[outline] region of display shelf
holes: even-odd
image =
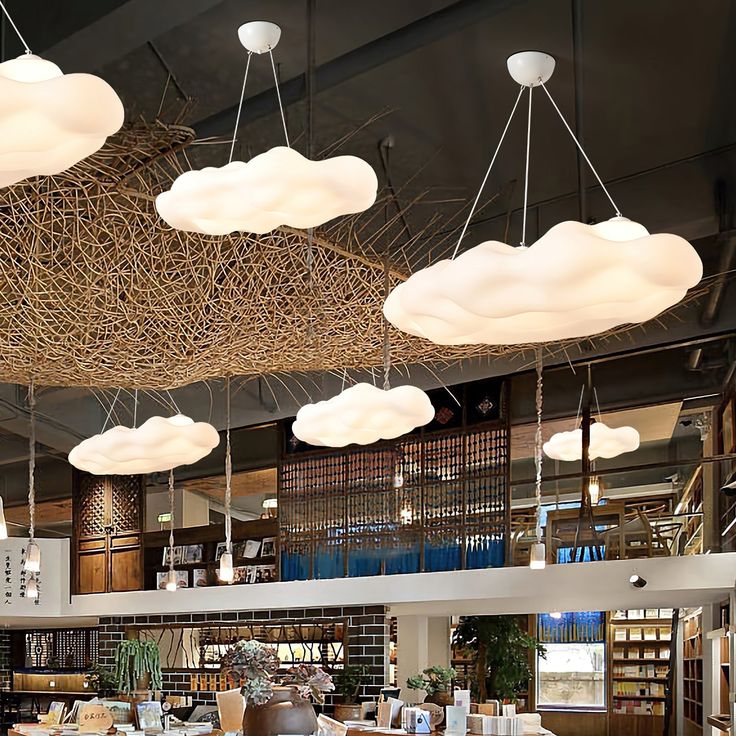
[[[647,610],[619,612],[609,618],[608,656],[609,660],[609,700],[611,707],[609,722],[609,736],[630,736],[634,734],[650,736],[661,733],[666,701],[666,688],[670,668],[671,636],[671,609],[645,609]]]
[[[702,612],[698,611],[684,618],[681,624],[681,636],[683,651],[683,715],[686,722],[686,730],[689,735],[696,735],[702,733],[703,715],[703,658]]]

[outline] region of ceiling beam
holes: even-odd
[[[98,69],[126,55],[135,49],[194,18],[220,4],[221,0],[128,0],[45,50],[43,55],[60,66],[65,73]]]
[[[430,44],[464,28],[501,13],[514,5],[518,4],[518,0],[460,0],[454,4],[423,17],[325,63],[315,69],[315,94],[324,91]],[[241,114],[241,125],[266,116],[279,110],[275,87],[246,99]],[[199,137],[218,135],[231,128],[234,122],[237,104],[197,122],[194,126]],[[304,98],[306,94],[306,74],[300,74],[279,85],[283,105],[287,106]]]

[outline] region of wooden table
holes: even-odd
[[[547,511],[546,536],[547,563],[557,563],[556,555],[558,547],[571,548],[575,545],[575,539],[580,512],[580,508],[567,508]],[[609,529],[617,528],[619,537],[619,548],[623,548],[624,536],[625,505],[623,501],[616,501],[592,507],[593,522],[597,530],[602,533]],[[590,546],[590,531],[586,528],[582,528],[579,536],[578,547]]]

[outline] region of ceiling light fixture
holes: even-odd
[[[0,63],[0,95],[4,104],[0,115],[0,186],[4,187],[36,175],[55,176],[100,149],[108,137],[120,130],[124,121],[124,108],[115,91],[101,78],[85,73],[64,74],[56,64],[33,55],[3,3],[0,7],[15,31],[25,49],[23,56]]]
[[[363,212],[375,203],[378,184],[376,174],[368,163],[354,156],[337,156],[318,161],[310,160],[291,148],[272,50],[280,39],[281,29],[273,23],[257,21],[242,25],[237,33],[248,54],[228,162],[225,166],[185,172],[176,179],[170,190],[162,193],[156,199],[156,207],[159,214],[170,226],[179,230],[219,236],[239,231],[263,234],[283,225],[303,229],[317,227],[338,216]],[[246,162],[233,160],[251,58],[253,54],[269,54],[286,145],[272,148]]]
[[[168,566],[165,587],[167,591],[173,592],[177,590],[178,585],[177,578],[177,574],[174,568],[174,533],[175,519],[174,476],[173,469],[170,469],[168,479],[168,493],[170,520],[169,527]]]
[[[234,579],[234,574],[231,533],[232,529],[231,504],[232,493],[231,488],[232,474],[231,441],[230,435],[231,419],[230,376],[226,380],[226,441],[225,464],[225,519],[224,523],[225,533],[225,549],[220,558],[218,575],[220,580],[227,583],[232,583]]]
[[[557,611],[553,612],[549,613],[550,618],[557,620],[560,620],[562,617],[562,613]]]
[[[633,587],[638,588],[642,588],[647,585],[647,581],[637,574],[632,574],[629,578],[629,582]]]
[[[26,582],[26,588],[25,592],[26,598],[33,599],[38,599],[39,593],[38,586],[35,573],[31,573]]]
[[[530,549],[530,559],[529,568],[534,569],[544,569],[546,565],[546,548],[542,540],[542,464],[543,460],[542,445],[542,419],[543,397],[543,372],[542,353],[540,347],[536,351],[536,383],[535,402],[536,414],[535,451],[534,455],[535,465],[535,498],[536,502],[535,519],[535,527],[536,541]]]
[[[208,455],[219,444],[220,438],[218,432],[210,423],[196,422],[180,413],[167,418],[156,416],[149,418],[139,427],[132,428],[117,426],[85,440],[76,446],[69,454],[69,462],[78,469],[97,475],[132,475],[167,471],[175,467],[194,463]]]
[[[40,572],[40,565],[41,557],[40,548],[35,540],[35,447],[36,443],[35,434],[35,408],[36,404],[34,384],[31,380],[28,391],[29,421],[29,450],[28,473],[28,496],[29,518],[29,539],[26,549],[24,568],[26,572],[35,573]]]
[[[702,263],[693,246],[679,236],[667,234],[650,235],[644,226],[624,218],[545,85],[556,66],[552,56],[531,50],[509,57],[508,72],[521,87],[452,256],[414,273],[409,279],[395,287],[384,303],[384,315],[398,329],[440,345],[541,343],[594,335],[621,325],[644,323],[680,301],[702,278]],[[532,94],[535,87],[541,87],[612,205],[616,216],[605,222],[590,226],[579,222],[563,222],[555,226],[527,248],[526,231],[528,203]],[[484,242],[457,256],[459,249],[523,93],[529,91],[522,235],[519,248],[495,241]]]
[[[640,446],[640,435],[635,428],[628,426],[616,428],[611,428],[599,421],[591,424],[590,429],[589,460],[594,460],[600,458],[611,459],[625,453],[635,451]],[[582,427],[575,430],[555,433],[544,445],[544,453],[551,459],[566,461],[574,461],[582,459]]]
[[[596,476],[591,476],[588,487],[591,505],[597,505],[601,497],[601,484],[600,479]]]

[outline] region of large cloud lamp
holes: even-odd
[[[594,460],[600,458],[611,459],[625,453],[635,451],[640,446],[640,435],[635,428],[628,426],[616,428],[610,428],[602,422],[595,422],[590,427],[589,459]],[[564,461],[574,461],[582,459],[582,428],[570,431],[554,433],[543,446],[544,452],[549,458]]]
[[[97,475],[129,475],[168,471],[175,467],[194,463],[206,456],[220,443],[219,434],[213,426],[204,422],[194,422],[191,418],[178,414],[168,418],[156,416],[150,418],[139,427],[133,428],[118,426],[83,441],[69,453],[69,462],[78,469]]]

